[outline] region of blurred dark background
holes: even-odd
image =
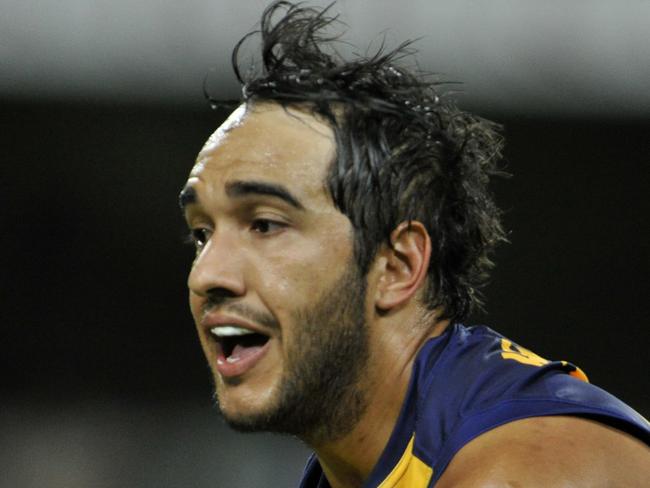
[[[176,197],[201,145],[227,114],[211,110],[201,97],[201,81],[210,66],[217,66],[216,90],[225,98],[237,93],[226,59],[235,40],[253,26],[265,1],[256,1],[237,11],[235,2],[193,2],[182,10],[165,1],[149,13],[126,4],[98,2],[85,10],[73,1],[51,15],[19,3],[3,2],[16,18],[0,22],[3,74],[0,84],[1,198],[2,340],[0,395],[0,487],[290,486],[299,476],[307,450],[294,440],[267,435],[231,434],[211,404],[211,383],[186,305],[185,279],[193,251],[182,243],[185,232]],[[488,314],[477,314],[471,321],[485,323],[545,357],[569,360],[581,366],[592,380],[649,416],[648,306],[650,262],[647,219],[649,211],[650,100],[638,87],[647,87],[647,44],[637,25],[638,12],[615,10],[613,2],[598,2],[600,15],[579,10],[519,10],[504,20],[508,2],[495,2],[490,9],[476,13],[473,2],[441,2],[437,9],[421,1],[395,13],[344,0],[337,5],[351,29],[352,40],[364,46],[387,27],[389,40],[425,35],[418,45],[423,68],[466,80],[459,104],[505,125],[507,168],[515,177],[494,184],[512,243],[499,249],[496,268],[487,295]],[[597,54],[592,40],[606,36],[609,48]],[[95,54],[93,47],[109,46]]]

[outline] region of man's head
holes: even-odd
[[[231,425],[242,430],[263,430],[290,433],[314,440],[336,437],[356,421],[362,410],[362,374],[369,354],[365,322],[365,282],[352,259],[352,228],[346,217],[336,210],[323,182],[334,154],[333,136],[328,125],[301,111],[270,104],[258,103],[240,107],[210,138],[199,155],[180,199],[198,252],[189,277],[190,303],[204,351],[213,371],[220,408]]]
[[[378,316],[411,307],[436,311],[437,317],[461,319],[475,301],[475,291],[490,264],[486,254],[502,236],[497,212],[485,188],[500,143],[488,124],[458,111],[434,94],[432,86],[390,63],[403,51],[347,63],[322,53],[318,30],[331,22],[324,14],[279,3],[268,8],[261,22],[265,73],[244,83],[244,102],[207,142],[199,155],[180,199],[198,251],[189,277],[190,303],[203,348],[214,375],[221,410],[232,425],[245,430],[268,430],[292,433],[316,443],[342,435],[363,414],[377,365],[396,331],[373,328]],[[289,12],[276,23],[271,20],[284,6]]]

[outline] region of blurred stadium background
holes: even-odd
[[[255,25],[267,1],[75,0],[0,0],[0,112],[2,227],[1,243],[2,295],[0,410],[0,487],[147,487],[247,487],[294,486],[308,451],[295,440],[275,436],[231,434],[211,404],[211,385],[186,304],[185,277],[193,252],[182,245],[184,229],[175,198],[200,146],[226,115],[210,110],[202,95],[202,80],[211,67],[211,92],[228,99],[239,95],[229,64],[231,47]],[[513,242],[499,251],[492,285],[487,291],[489,313],[475,316],[473,321],[487,323],[544,356],[571,360],[587,371],[593,381],[621,397],[645,415],[650,415],[648,306],[650,265],[648,241],[650,132],[650,1],[434,1],[340,0],[333,8],[349,26],[347,38],[363,53],[369,44],[377,47],[385,34],[389,46],[417,36],[421,69],[441,74],[442,79],[465,82],[455,87],[460,105],[505,125],[507,168],[516,176],[495,186]]]

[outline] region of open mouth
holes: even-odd
[[[219,347],[218,358],[229,363],[236,363],[254,355],[261,350],[271,337],[251,330],[236,326],[227,325],[212,328],[210,331]]]

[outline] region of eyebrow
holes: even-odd
[[[192,186],[187,186],[181,191],[178,198],[178,202],[181,210],[185,210],[185,208],[189,205],[197,203],[198,200],[196,191]]]
[[[304,206],[299,201],[287,188],[279,184],[260,181],[235,181],[226,184],[226,194],[231,197],[243,197],[251,195],[261,195],[272,196],[280,199],[297,209],[304,210]]]
[[[304,210],[304,206],[300,202],[287,188],[279,184],[260,181],[235,181],[226,184],[226,194],[231,197],[244,197],[252,195],[262,195],[275,197],[280,199],[297,209]],[[195,189],[191,186],[187,186],[180,192],[178,200],[181,210],[185,210],[187,206],[198,203],[198,197]]]

